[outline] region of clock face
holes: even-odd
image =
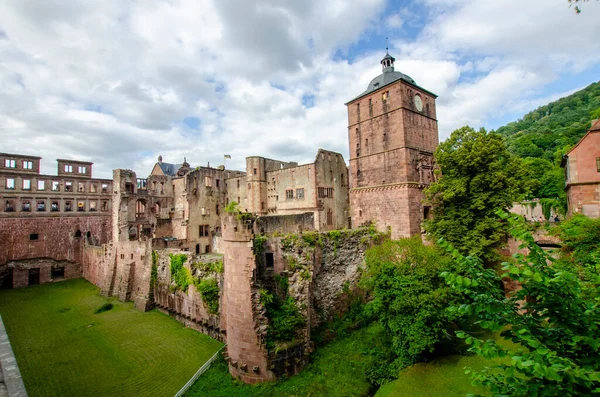
[[[423,105],[421,97],[419,95],[415,95],[414,99],[414,103],[417,110],[420,112],[423,110]]]

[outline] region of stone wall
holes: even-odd
[[[53,259],[44,258],[32,259],[12,261],[0,266],[0,275],[9,277],[12,272],[12,288],[19,288],[26,287],[30,285],[41,284],[82,277],[82,266],[78,263],[67,261],[57,261]],[[33,284],[30,283],[30,271],[32,271],[40,276],[33,276]],[[63,268],[61,275],[55,272]],[[10,282],[6,281],[6,287]],[[53,276],[53,269],[55,273]]]
[[[186,251],[168,250],[155,251],[153,264],[156,268],[156,281],[153,287],[154,304],[161,310],[187,326],[221,341],[225,340],[225,330],[221,324],[222,310],[212,313],[203,300],[195,285],[189,285],[186,292],[176,287],[171,277],[170,264],[170,255],[185,254],[188,258],[184,265],[192,277],[196,278],[208,276],[217,278],[220,292],[223,288],[222,274],[207,274],[200,269],[204,266],[195,266],[195,264],[208,264],[219,260],[218,256],[205,257],[193,255]]]
[[[266,235],[277,233],[281,234],[298,233],[305,231],[315,231],[315,212],[306,212],[308,213],[289,215],[279,215],[258,217],[254,227],[256,234],[268,234]]]
[[[49,217],[29,218],[0,218],[0,264],[16,260],[40,258],[49,258],[61,261],[68,261],[82,263],[82,256],[84,241],[90,233],[88,238],[101,244],[106,243],[110,240],[111,226],[111,216],[95,216],[65,217],[53,218]]]

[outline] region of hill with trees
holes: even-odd
[[[564,191],[564,175],[560,165],[561,158],[567,152],[579,141],[590,127],[590,120],[600,118],[600,81],[568,96],[540,107],[526,115],[521,119],[499,128],[495,131],[504,137],[509,152],[516,156],[524,159],[524,163],[531,169],[533,180],[537,181],[528,198],[539,198],[546,215],[553,209],[563,213],[566,211],[566,197]]]

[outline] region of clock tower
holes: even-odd
[[[437,96],[421,87],[409,76],[394,70],[394,58],[388,52],[381,61],[382,73],[369,83],[367,90],[348,102],[348,130],[350,150],[350,205],[352,226],[356,227],[372,222],[381,231],[391,230],[392,238],[410,237],[421,233],[421,222],[429,216],[430,207],[424,203],[423,190],[434,180],[433,167],[433,154],[438,144],[438,131],[435,102]]]

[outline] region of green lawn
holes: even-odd
[[[114,298],[107,298],[99,295],[99,289],[82,279],[21,289],[0,291],[0,310],[28,392],[30,397],[43,396],[171,396],[184,385],[200,366],[221,347],[221,343],[182,325],[169,317],[155,310],[145,313],[134,309],[132,303],[123,303]],[[105,302],[111,302],[115,307],[111,310],[97,315],[93,312]]]
[[[366,352],[370,349],[377,346],[379,341],[380,329],[378,325],[373,325],[367,328],[354,332],[348,337],[336,340],[323,347],[318,348],[311,358],[311,362],[301,373],[286,380],[250,386],[235,380],[229,375],[225,361],[221,359],[214,362],[210,369],[200,377],[187,393],[185,397],[198,397],[202,396],[219,397],[277,397],[282,396],[323,397],[349,397],[368,396],[370,386],[365,375],[365,369],[369,358]]]
[[[381,387],[375,397],[415,396],[424,397],[463,397],[470,393],[488,395],[490,391],[485,387],[476,387],[471,385],[470,375],[465,374],[465,366],[477,371],[487,366],[493,366],[495,362],[476,355],[452,355],[441,357],[429,363],[419,363],[400,371],[398,379]],[[505,347],[514,347],[513,343],[505,340],[498,335],[492,336],[496,342]],[[511,361],[508,357],[503,361]]]

